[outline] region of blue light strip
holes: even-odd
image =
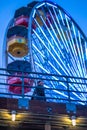
[[[79,66],[77,67],[80,69],[78,70],[82,70],[80,72],[80,76],[83,77],[84,77],[84,70],[82,69],[84,69],[83,65],[85,62],[85,60],[83,64],[82,61],[82,60],[79,47],[76,34],[74,24],[72,22],[72,25],[74,32],[76,44],[77,48],[78,54],[77,54],[79,58],[78,59],[79,64],[78,62]],[[82,48],[82,45],[80,41],[80,48]],[[81,89],[83,87],[84,90],[84,86],[82,84]],[[80,39],[82,38],[80,37],[79,37]],[[81,79],[80,81],[82,82]],[[79,59],[80,57],[80,61]]]
[[[65,25],[62,15],[61,11],[59,9],[59,13],[63,24],[65,27]]]
[[[77,50],[78,52],[79,53],[79,49],[78,51],[79,48],[77,38],[75,30],[74,24],[72,23],[73,30],[75,38],[76,46],[77,46]],[[79,62],[79,55],[79,54],[77,54],[77,51],[76,53],[77,57],[77,62],[78,62],[80,63],[77,63],[81,65],[77,68],[79,68],[79,71],[81,69],[82,71],[81,67],[82,69],[82,64],[80,62],[81,60],[82,62],[81,58]],[[83,76],[81,70],[80,72],[80,76]],[[76,49],[74,50],[76,51]]]
[[[73,49],[74,58],[75,62],[79,62],[77,54],[75,47],[74,40],[73,42],[72,34],[70,30],[71,30],[68,23],[67,16],[65,16],[66,20],[69,30],[72,43]],[[78,76],[80,76],[80,73],[78,65],[76,65],[77,69],[79,73],[78,72]],[[75,37],[75,34],[74,35]]]
[[[71,33],[70,26],[69,24],[68,21],[65,15],[65,17],[67,22],[67,25],[68,25],[68,30],[70,34],[70,37],[68,36],[68,38],[70,42],[68,43],[68,41],[67,41],[66,37],[65,37],[64,30],[62,28],[56,13],[56,11],[55,12],[56,15],[55,14],[57,21],[60,28],[60,30],[59,29],[58,27],[56,21],[54,21],[54,18],[50,10],[50,14],[53,21],[54,21],[54,24],[56,26],[58,33],[60,35],[60,37],[66,49],[67,52],[70,52],[70,55],[71,55],[72,59],[71,59],[72,61],[71,62],[72,62],[73,67],[72,67],[72,71],[70,70],[71,68],[70,64],[68,64],[68,67],[65,65],[65,63],[62,63],[62,60],[61,57],[57,53],[56,51],[55,48],[53,48],[53,46],[41,27],[39,25],[37,21],[35,21],[40,30],[40,35],[42,33],[42,36],[44,36],[44,39],[48,40],[46,42],[50,43],[48,45],[50,45],[48,49],[48,46],[45,45],[45,43],[43,42],[43,39],[40,38],[39,34],[33,29],[33,31],[36,36],[42,44],[42,45],[44,45],[45,48],[46,48],[47,51],[49,52],[49,54],[53,57],[54,60],[60,67],[64,71],[64,73],[66,73],[67,75],[70,74],[71,76],[74,74],[75,74],[77,77],[78,75],[82,75],[82,72],[81,72],[81,66],[83,65],[80,63],[80,61],[78,60],[79,58],[78,57],[75,57],[76,54],[78,53],[77,53],[74,45],[74,42],[72,37],[72,32]],[[52,39],[54,41],[55,44],[58,47],[58,50],[60,51],[61,54],[62,54],[63,58],[65,58],[54,37],[53,37],[53,32],[55,36],[57,38],[57,40],[60,40],[58,39],[57,35],[53,27],[52,23],[49,21],[49,19],[47,19],[48,20],[48,22],[50,24],[50,27],[52,30],[51,30],[47,26],[44,20],[43,20],[43,17],[41,16],[40,17],[43,22],[48,32],[48,31],[51,37],[52,37]],[[50,66],[57,72],[57,69],[55,68],[54,65],[51,64],[51,62],[49,61],[48,62]],[[62,21],[64,25],[66,24],[64,22],[61,11],[59,10],[59,13],[62,20]],[[78,68],[78,66],[76,65],[75,61],[77,61],[77,59],[80,64],[79,64],[80,68]],[[54,57],[55,55],[53,55],[53,53],[51,53],[51,49],[53,50],[53,52],[55,52],[55,53],[57,57]],[[75,32],[75,29],[74,26],[73,26],[74,37],[76,34],[75,34],[76,32]],[[77,95],[77,94],[73,93],[77,97],[81,100],[81,98],[79,97],[79,95]],[[72,54],[69,48],[69,43],[72,50]],[[70,69],[68,71],[64,71],[66,69],[67,70],[67,68]],[[70,83],[70,86],[72,86],[73,89],[77,89],[73,87]],[[56,59],[58,57],[60,61],[60,62]],[[63,67],[61,67],[62,65],[60,64],[60,62],[63,64]],[[80,86],[79,90],[81,89],[81,85],[77,85]],[[34,47],[37,50],[38,53],[40,52],[37,50],[37,48]],[[66,33],[68,35],[68,32],[66,31]],[[75,40],[77,40],[77,38],[75,37]],[[60,41],[59,41],[59,44],[61,44]],[[79,81],[79,80],[75,80],[75,81]],[[83,100],[85,100],[85,96]],[[61,35],[61,32],[62,32],[62,35]],[[55,87],[53,83],[53,86]],[[80,94],[84,96],[83,94]],[[54,8],[53,6],[52,8]],[[81,56],[79,56],[81,58]],[[65,69],[62,68],[65,68]],[[53,77],[56,78],[56,77]],[[73,81],[74,81],[74,78]],[[60,31],[62,31],[60,32]],[[66,41],[64,42],[64,41]],[[67,43],[65,44],[65,43]],[[74,57],[73,56],[74,55]],[[55,10],[55,9],[54,10]],[[72,24],[73,25],[73,24]],[[77,41],[78,42],[78,41]],[[51,47],[51,48],[50,48]],[[43,55],[43,54],[42,54]],[[58,63],[59,62],[59,63]],[[80,65],[81,65],[81,66]],[[68,67],[69,67],[69,68]],[[67,73],[68,72],[68,73]],[[51,84],[52,84],[52,83]],[[58,92],[58,91],[57,91]]]
[[[50,22],[49,22],[52,28],[52,30],[54,30]],[[70,71],[67,72],[70,74]]]
[[[61,45],[60,41],[56,33],[54,28],[53,27],[53,26],[47,17],[48,23],[49,23],[54,34],[57,39],[58,43],[57,45],[57,43],[54,38],[49,29],[45,23],[44,23],[46,27],[47,28],[48,28],[48,31],[55,43],[57,47],[61,53],[61,54],[63,57],[64,59],[65,57],[60,48],[59,46],[58,48],[58,45],[59,43],[61,47]],[[50,10],[49,11],[51,16],[53,20],[54,24],[55,25],[60,36],[63,42],[64,42],[59,30],[54,18]]]
[[[69,97],[63,93],[56,90],[52,90],[55,92],[67,98]],[[48,89],[50,88],[46,85],[44,85],[46,89],[47,87]]]
[[[39,39],[41,41],[42,41],[43,45],[44,44],[42,40],[41,39],[35,31],[36,30],[33,30],[36,35]],[[35,62],[37,65],[45,71],[45,69],[37,63]],[[53,57],[55,57],[51,54],[50,50],[48,50],[49,49],[45,46],[47,49]],[[77,97],[79,98],[78,94]]]
[[[61,75],[61,73],[57,70],[56,69],[50,62],[50,61],[47,62],[51,65],[52,69],[53,67],[55,71],[56,70],[58,73],[59,74]],[[45,72],[50,74],[50,71],[47,71],[45,68],[41,67],[41,65],[38,66],[45,71]],[[53,77],[52,75],[53,79],[57,80],[59,79],[54,76]],[[39,62],[39,60],[36,54],[35,56],[38,60]],[[63,83],[62,85],[66,88],[65,84]],[[36,62],[37,66],[39,63]],[[64,78],[63,77],[63,79],[64,79]]]
[[[57,93],[58,93],[58,94],[63,96],[67,98],[69,97],[63,93],[60,92],[56,90],[52,90]],[[46,85],[44,85],[46,89],[47,87],[48,89],[50,88]],[[74,95],[76,96],[79,96],[77,94],[73,92]],[[72,100],[76,100],[75,99],[71,97],[70,99]],[[82,98],[79,99],[82,101]],[[78,98],[79,98],[80,97],[78,97]],[[83,103],[82,102],[82,104],[83,104]]]
[[[65,69],[64,69],[62,70],[66,73],[67,73],[68,72],[69,74],[69,72],[68,68],[67,69],[66,67],[62,60],[57,53],[51,44],[51,43],[42,29],[36,20],[35,21],[36,23],[40,29],[42,33],[49,43],[53,50],[56,54],[60,60],[64,67],[65,67]],[[56,43],[56,42],[50,31],[45,22],[42,17],[43,22],[51,36],[55,43]],[[66,69],[68,71],[66,72],[65,72],[65,70]]]
[[[53,65],[49,60],[48,62],[54,70],[56,70],[57,73],[61,75],[61,74]],[[64,86],[66,88],[68,87],[63,83],[61,81],[60,84]],[[45,69],[44,70],[45,72],[50,74],[50,72]],[[53,79],[57,80],[59,79],[54,76],[53,77],[52,75]],[[36,55],[35,55],[36,57],[38,56]],[[37,61],[36,63],[38,64]],[[41,69],[43,68],[42,66]],[[40,67],[40,66],[39,65],[39,67]],[[63,79],[64,79],[64,78],[63,77]]]
[[[71,53],[70,49],[69,50],[68,43],[65,36],[61,26],[56,14],[57,15],[54,9],[54,12],[56,16],[56,19],[57,19],[58,23],[59,24],[62,33],[62,32],[63,36],[64,37],[66,44],[64,43],[64,45],[67,51],[67,48],[68,48],[69,52]],[[73,64],[72,65],[76,68],[75,66],[75,62],[73,58],[72,53],[71,55],[73,60]],[[67,48],[66,48],[66,45],[67,45]],[[72,48],[72,45],[71,48]],[[72,49],[73,50],[73,49]]]
[[[76,59],[75,55],[77,55],[76,52],[75,48],[74,43],[71,32],[70,30],[71,30],[68,23],[67,16],[65,16],[67,24],[70,34],[71,39],[73,44],[72,43],[73,47],[73,51],[74,49],[73,54],[75,54],[74,57],[75,59],[72,60],[77,62],[79,60],[77,59]],[[78,66],[74,67],[76,68],[77,67],[76,71],[79,70]],[[80,76],[78,72],[77,75],[78,76]],[[85,97],[83,93],[82,95],[84,97]],[[82,87],[79,88],[82,90]],[[70,43],[70,45],[71,45],[71,44]]]
[[[33,19],[35,17],[36,9],[35,8],[32,15]]]
[[[60,13],[61,17],[61,18],[63,22],[63,18],[61,12]],[[69,25],[67,26],[69,27]],[[58,20],[58,19],[57,18],[57,20]],[[69,28],[69,29],[70,29],[71,28]],[[74,62],[74,59],[73,60]]]
[[[53,19],[52,13],[51,15],[51,11],[50,14],[52,17]],[[52,26],[50,22],[48,23]],[[55,21],[54,18],[53,21]],[[53,31],[53,26],[52,29]],[[54,22],[54,24],[55,24],[55,23]]]
[[[78,60],[79,64],[78,62],[79,67],[78,65],[79,70],[83,70],[82,72],[80,71],[80,76],[83,77],[84,77],[83,71],[85,71],[83,69],[83,65],[82,67],[83,63],[81,64],[82,59],[81,58],[79,55],[80,55],[78,42],[77,39],[74,26],[72,22],[72,25],[74,32],[76,44],[78,53],[77,56],[80,57],[80,61],[78,57]],[[82,45],[81,44],[81,46],[82,46]]]
[[[55,44],[59,50],[62,56],[64,57],[64,56],[56,41],[53,36],[50,30],[46,24],[42,16],[40,16],[40,17],[44,24],[47,30],[55,43]],[[55,52],[57,55],[57,53],[52,46],[50,41],[49,40],[40,26],[36,20],[35,18],[35,21],[38,26],[43,34],[46,38],[52,48]],[[60,43],[59,39],[58,42]]]
[[[51,73],[45,69],[39,64],[36,62],[34,63],[37,65],[47,73]],[[55,89],[55,87],[52,81],[49,82],[51,83],[53,88]],[[61,95],[63,95],[62,91],[61,93],[60,91]],[[54,77],[53,75],[52,77]],[[49,86],[48,88],[50,88]],[[54,91],[53,89],[52,91]],[[58,92],[57,90],[56,92]],[[44,84],[44,86],[45,86],[45,85]]]
[[[74,51],[73,51],[74,49],[72,47],[73,47],[70,40],[70,37],[67,35],[68,36],[68,39],[70,43],[70,45],[72,49],[72,51],[74,56],[74,59],[72,55],[73,62],[72,65],[73,65],[74,62],[74,69],[78,70],[78,67],[76,66],[75,61],[77,61],[75,59],[76,56],[74,55]],[[69,28],[70,31],[70,28]],[[77,75],[78,75],[78,72]],[[68,21],[67,21],[68,22]],[[68,23],[67,24],[68,24]],[[68,25],[69,26],[69,25]],[[71,33],[71,32],[70,32]]]
[[[58,64],[65,73],[67,74],[65,70],[58,61],[51,52],[47,47],[43,41],[39,36],[35,30],[33,28],[33,31],[40,41],[45,47],[50,54],[56,62],[57,64],[58,62]]]
[[[63,35],[66,43],[66,45],[64,44],[64,46],[65,46],[66,50],[69,50],[70,53],[72,52],[70,50],[68,46],[68,43],[66,39],[59,21],[57,17],[57,15],[55,11],[55,9],[53,9],[57,20]],[[71,55],[73,60],[73,64],[71,65],[76,66],[74,65],[75,63],[74,63],[74,60],[72,54]],[[67,48],[66,48],[66,45],[67,45]],[[61,34],[60,34],[61,35]],[[68,48],[68,49],[67,48]]]
[[[56,16],[60,28],[64,38],[64,37],[66,44],[64,43],[64,45],[67,51],[66,45],[68,46],[68,43],[64,34],[64,32],[63,32],[62,28],[58,19]],[[73,64],[72,64],[76,69],[75,62],[74,60],[72,54],[71,55],[73,60]],[[71,53],[70,49],[69,49],[69,46],[68,48],[70,53]],[[71,48],[73,47],[71,46]],[[54,10],[55,11],[55,10]],[[56,12],[55,13],[56,13]],[[63,18],[62,18],[63,19]],[[73,50],[73,49],[72,50]]]
[[[57,70],[59,69],[55,69],[57,68],[49,61],[48,62],[55,71],[60,75],[62,74]]]
[[[46,73],[51,73],[42,67],[40,64],[38,64],[37,62],[35,62],[40,68],[43,69]],[[51,64],[50,61],[47,62],[59,73],[58,70],[56,70],[56,68]],[[54,80],[55,79],[58,80],[56,77],[52,76]],[[55,87],[54,84],[51,82],[52,86],[54,86]],[[62,83],[63,86],[66,87],[64,84],[64,83]],[[40,51],[38,51],[42,55]],[[43,57],[44,57],[44,54]],[[36,47],[35,47],[36,48]],[[37,57],[37,56],[36,56]],[[60,83],[61,84],[61,83]]]
[[[44,4],[45,6],[45,2],[41,4],[39,4],[36,8],[36,9],[41,8]]]
[[[82,47],[81,40],[80,32],[78,30],[78,35],[80,46],[80,55],[82,60],[81,60],[83,64],[83,68],[85,69],[83,69],[84,73],[84,78],[86,74],[86,69],[84,56]]]
[[[52,7],[58,8],[57,7],[57,6],[49,3],[45,3],[48,5]]]
[[[62,37],[62,35],[63,35],[63,38],[64,38],[65,42],[63,42],[64,43],[64,46],[66,48],[66,50],[68,50],[67,46],[68,46],[67,44],[68,44],[67,40],[66,39],[65,35],[61,26],[58,18],[55,9],[53,8],[53,10],[56,17],[55,17],[58,23],[57,24],[58,24],[61,32],[60,35]],[[61,34],[63,34],[61,35]],[[66,43],[66,44],[65,44]],[[67,45],[67,46],[66,45]]]
[[[52,13],[51,12],[49,8],[49,12],[54,22],[54,24],[60,37],[63,43],[64,43],[64,41],[62,37],[61,33],[55,20]],[[54,33],[57,39],[61,46],[60,40],[58,38],[57,33],[56,35],[55,30]],[[54,30],[53,27],[51,28]],[[55,15],[55,17],[56,17],[56,16]]]
[[[33,46],[44,59],[45,57],[37,47],[33,44],[32,43]]]

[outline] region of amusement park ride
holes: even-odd
[[[62,130],[66,129],[73,130],[78,129],[85,130],[87,126],[86,122],[87,118],[87,112],[86,114],[87,106],[87,72],[86,49],[87,39],[86,37],[80,28],[70,15],[67,14],[65,10],[58,5],[52,2],[47,1],[37,2],[39,1],[34,1],[26,6],[27,7],[22,7],[16,10],[13,18],[10,22],[7,28],[3,48],[3,60],[6,62],[3,62],[3,68],[1,68],[0,77],[0,127],[6,126],[7,128],[8,126],[16,128],[29,128],[33,130],[44,130],[42,129],[48,130],[55,129]],[[11,115],[13,118],[13,123],[11,120]],[[76,125],[74,127],[71,125]]]

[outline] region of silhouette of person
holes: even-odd
[[[44,86],[42,81],[38,81],[37,84],[36,88],[35,89],[32,99],[32,100],[36,99],[37,100],[41,100],[46,101],[45,93],[44,90]]]

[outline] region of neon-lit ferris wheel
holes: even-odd
[[[51,2],[44,1],[42,2],[33,2],[29,4],[25,7],[22,7],[15,11],[14,18],[13,18],[8,26],[7,30],[7,34],[6,45],[3,49],[7,52],[5,56],[5,61],[6,61],[4,65],[7,69],[18,70],[27,72],[28,71],[40,73],[45,73],[49,74],[46,77],[43,75],[37,75],[37,78],[45,78],[50,79],[49,75],[52,74],[55,74],[51,76],[52,80],[48,82],[46,79],[44,82],[44,87],[46,88],[45,92],[47,97],[49,97],[48,101],[55,101],[59,102],[60,101],[54,99],[50,99],[51,97],[55,98],[62,98],[67,99],[69,95],[65,92],[56,90],[57,89],[62,89],[66,90],[68,88],[67,87],[66,83],[62,82],[57,82],[54,80],[59,80],[59,77],[55,75],[75,77],[81,77],[86,78],[87,73],[86,68],[86,48],[87,40],[83,32],[82,31],[72,18],[58,5]],[[86,85],[72,84],[70,82],[69,87],[70,85],[70,90],[76,91],[87,91]],[[86,94],[72,92],[71,95],[71,99],[75,99],[82,100],[86,101]],[[17,88],[13,90],[13,88],[9,86],[9,91],[13,92],[14,93],[19,93],[19,92],[21,88]],[[16,83],[21,83],[20,79],[17,78],[16,81],[13,76],[9,81],[9,82]],[[33,81],[26,78],[25,79],[24,83],[29,85],[33,85]],[[70,78],[69,80],[73,82],[79,82],[84,82],[79,80],[81,79]],[[30,90],[26,88],[25,88],[24,92],[29,94]],[[20,75],[19,73],[15,73],[15,75]],[[13,74],[11,73],[13,72],[9,71],[7,72]],[[63,77],[63,81],[65,81],[65,78]],[[50,93],[50,90],[47,89],[52,89]],[[25,73],[26,77],[27,73]]]

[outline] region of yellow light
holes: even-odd
[[[71,125],[76,126],[76,117],[74,116],[71,117],[72,123],[73,124]]]
[[[16,111],[12,111],[12,121],[15,121],[16,117]]]

